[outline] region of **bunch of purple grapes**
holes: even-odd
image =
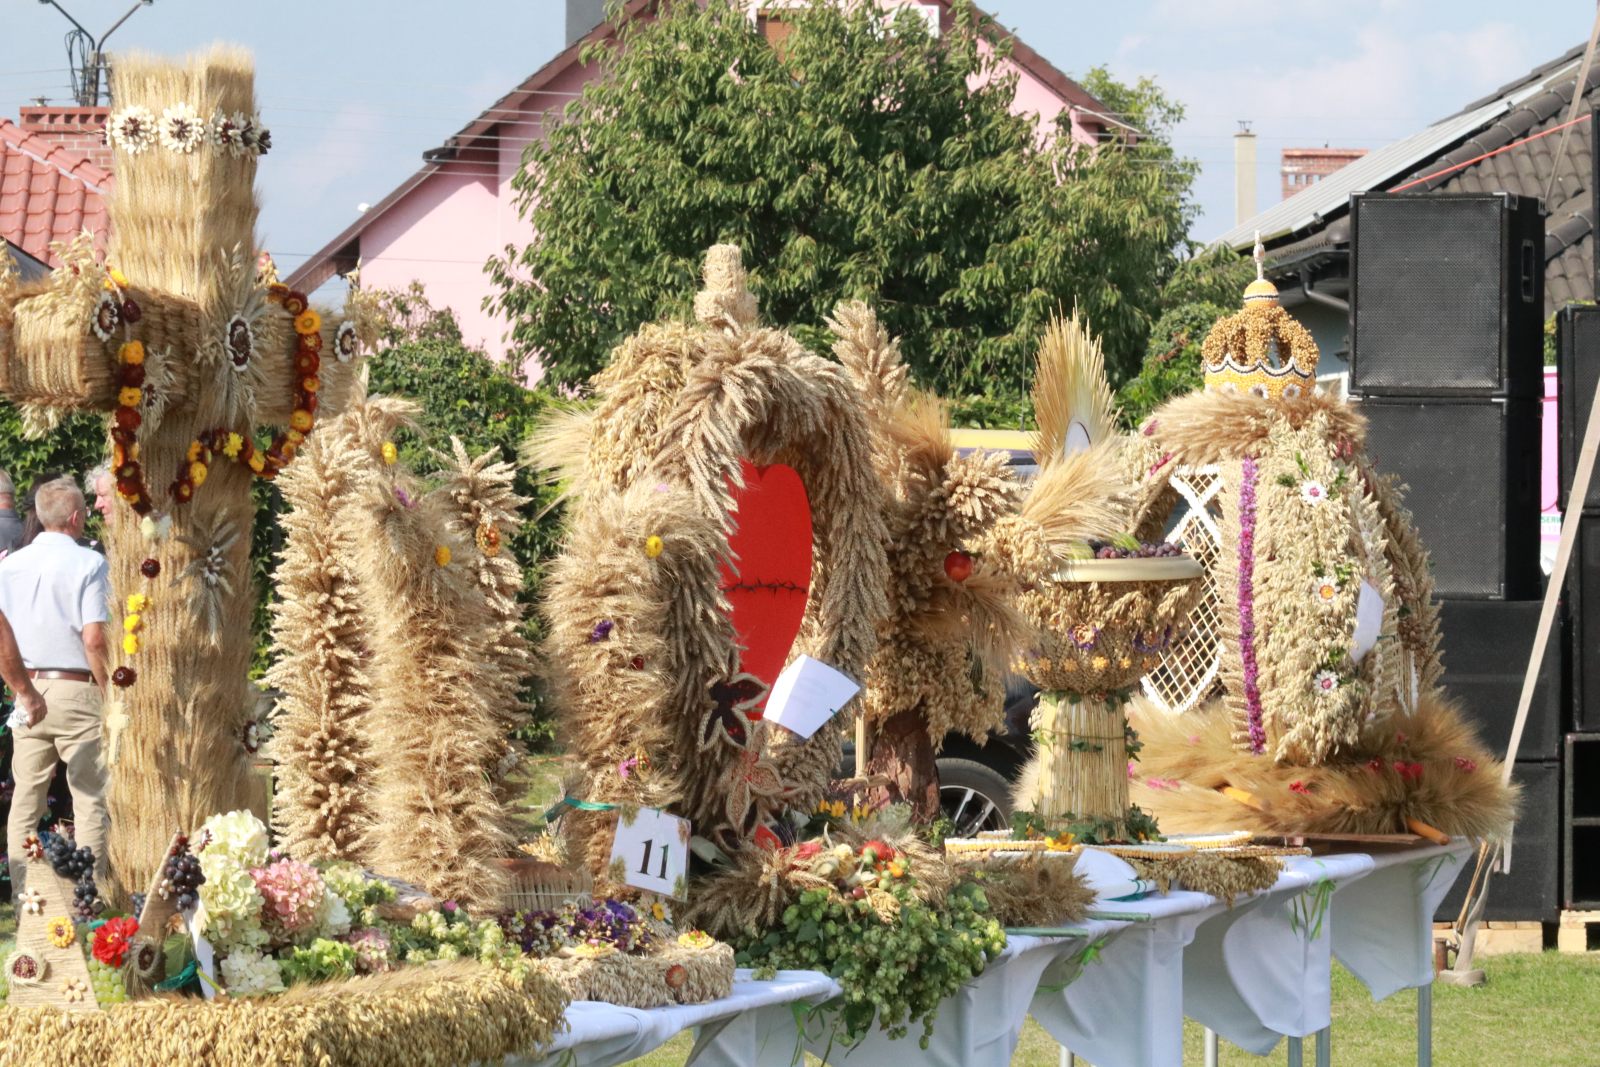
[[[189,910],[198,904],[198,889],[205,879],[197,856],[189,850],[187,837],[179,835],[169,849],[163,868],[163,879],[161,885],[161,895],[165,898],[175,897],[176,907],[180,910]]]
[[[75,881],[73,911],[78,918],[89,921],[105,910],[105,902],[99,898],[94,875],[95,857],[92,849],[86,846],[77,847],[71,839],[53,832],[45,832],[40,834],[40,843],[46,858],[59,876]]]
[[[1102,541],[1090,540],[1089,545],[1096,559],[1163,558],[1173,558],[1185,556],[1184,550],[1178,544],[1171,542],[1139,542],[1137,547],[1127,547]]]

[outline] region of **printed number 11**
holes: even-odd
[[[645,839],[644,844],[644,853],[639,874],[649,876],[649,863],[652,849],[654,844],[653,839]],[[660,872],[655,876],[665,881],[668,861],[669,845],[662,845],[660,851]]]

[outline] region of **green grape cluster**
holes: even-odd
[[[839,981],[845,995],[838,1021],[845,1042],[857,1042],[875,1023],[892,1038],[905,1037],[912,1022],[922,1023],[921,1047],[927,1049],[940,1002],[983,971],[988,961],[1005,948],[1004,929],[988,915],[988,903],[980,887],[966,882],[950,893],[939,911],[919,900],[907,885],[891,889],[899,904],[898,914],[887,920],[865,899],[849,899],[827,889],[809,890],[785,911],[780,928],[752,934],[739,950],[740,963],[765,972],[792,968],[824,971]]]
[[[126,1002],[128,998],[124,981],[124,974],[122,968],[112,967],[91,956],[87,960],[92,987],[98,1003],[103,1007]]]

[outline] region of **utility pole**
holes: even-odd
[[[38,0],[57,9],[74,27],[66,34],[65,43],[73,80],[73,89],[76,102],[81,107],[97,107],[100,102],[101,73],[105,69],[104,44],[141,6],[150,6],[155,0],[139,0],[97,40],[69,13],[55,0]]]

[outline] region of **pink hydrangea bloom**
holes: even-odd
[[[353,932],[347,940],[356,952],[355,964],[358,973],[376,973],[388,971],[391,965],[389,959],[390,941],[383,931],[376,927],[367,927]]]
[[[296,935],[313,929],[317,921],[325,890],[321,875],[311,865],[288,859],[281,859],[262,868],[252,868],[250,873],[263,900],[262,921],[264,927],[276,940],[293,941]]]

